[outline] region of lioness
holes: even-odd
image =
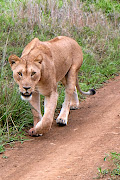
[[[68,121],[68,116],[70,108],[75,109],[79,107],[79,102],[76,87],[82,93],[88,95],[92,95],[96,92],[92,89],[87,92],[83,92],[80,88],[78,84],[78,80],[77,78],[78,72],[82,64],[83,60],[83,56],[82,51],[80,47],[76,41],[68,37],[63,36],[59,36],[49,41],[43,42],[36,38],[31,41],[24,49],[20,58],[15,55],[11,55],[9,58],[9,62],[12,70],[14,79],[19,86],[20,93],[23,100],[28,100],[33,107],[32,111],[34,120],[34,126],[29,131],[29,135],[36,136],[44,133],[50,129],[52,124],[55,110],[57,103],[58,94],[57,91],[57,85],[58,81],[61,81],[65,87],[65,98],[60,114],[56,120],[57,124],[62,125],[67,125]],[[44,108],[44,114],[42,118],[40,107],[40,94],[45,95]]]

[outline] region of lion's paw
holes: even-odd
[[[67,121],[65,119],[59,118],[60,119],[56,119],[56,123],[60,126],[66,126],[67,125]]]
[[[38,136],[42,136],[42,134],[40,134],[36,133],[36,132],[35,128],[31,128],[29,131],[29,136],[38,137]]]
[[[41,134],[39,135],[47,133],[50,129],[52,127],[43,127],[42,129],[38,128],[40,129],[37,128],[36,130],[37,134]]]
[[[48,121],[49,122],[45,121],[39,121],[35,127],[35,130],[37,134],[43,134],[48,132],[51,128],[52,123]]]
[[[80,108],[76,106],[70,106],[70,110],[76,110]]]

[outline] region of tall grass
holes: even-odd
[[[113,76],[120,72],[120,48],[119,44],[120,40],[120,12],[119,14],[120,4],[118,1],[104,0],[97,1],[97,0],[59,0],[23,0],[19,1],[15,0],[1,0],[0,3],[0,95],[0,131],[1,135],[0,142],[6,141],[6,137],[10,142],[10,138],[14,139],[21,130],[32,123],[32,116],[30,110],[29,104],[28,104],[20,99],[18,89],[13,80],[12,75],[8,61],[8,56],[13,53],[20,56],[23,49],[27,43],[31,41],[34,37],[38,37],[42,41],[48,40],[59,35],[69,36],[75,39],[82,47],[84,55],[84,61],[81,69],[79,75],[80,84],[83,90],[86,90],[92,87],[97,88],[105,81],[112,76]],[[63,89],[61,85],[59,85],[60,96],[58,102],[58,107],[60,107],[64,97]],[[42,99],[42,106],[43,104],[43,97]],[[5,139],[2,135],[4,135]]]

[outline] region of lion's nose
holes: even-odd
[[[26,91],[32,87],[23,87]]]

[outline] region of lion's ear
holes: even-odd
[[[40,64],[41,64],[43,59],[42,55],[38,55],[38,56],[34,61]]]
[[[20,58],[18,56],[14,55],[10,55],[9,59],[8,59],[12,70],[13,66],[19,62],[20,62]]]

